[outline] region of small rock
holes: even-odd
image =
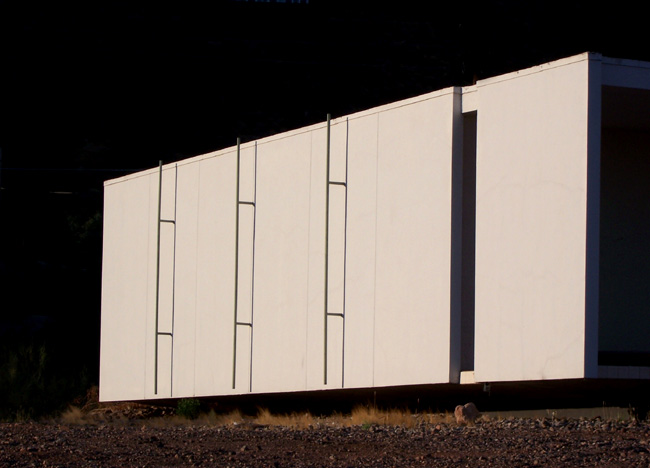
[[[480,414],[474,403],[471,402],[464,405],[465,406],[459,405],[455,408],[455,416],[457,424],[473,424],[477,418]]]

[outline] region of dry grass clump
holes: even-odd
[[[201,413],[194,419],[190,419],[184,416],[175,415],[171,416],[162,416],[144,420],[145,424],[154,427],[194,426],[220,426],[237,425],[246,421],[238,409],[224,414],[217,414],[213,409],[207,413]]]
[[[370,406],[357,406],[352,411],[350,415],[343,415],[338,412],[326,419],[328,423],[335,426],[363,426],[365,427],[374,425],[387,426],[395,426],[411,428],[420,424],[448,424],[455,421],[454,415],[448,412],[442,413],[436,413],[430,412],[413,414],[409,409],[389,409],[385,410]]]
[[[69,425],[93,425],[98,423],[97,418],[83,411],[78,407],[74,406],[70,406],[61,414],[59,419],[61,423]]]
[[[225,413],[219,413],[212,409],[208,412],[201,412],[194,420],[174,413],[174,409],[154,407],[133,403],[108,403],[91,410],[71,405],[57,420],[64,424],[96,425],[108,422],[119,423],[129,423],[139,419],[145,426],[158,427],[189,426],[187,425],[211,426],[248,425],[279,426],[297,429],[308,429],[322,424],[337,427],[360,426],[366,428],[373,426],[388,426],[410,428],[423,424],[452,424],[455,416],[451,413],[438,413],[430,412],[413,414],[409,409],[381,409],[371,405],[357,406],[348,414],[335,413],[325,417],[315,417],[308,412],[296,412],[284,414],[274,414],[266,408],[259,408],[256,416],[244,416],[238,409]]]
[[[439,424],[443,423],[446,424],[455,423],[455,418],[454,414],[449,412],[443,413],[421,413],[418,417],[419,421],[428,424]]]
[[[351,425],[362,425],[360,426],[374,425],[397,426],[410,428],[416,425],[416,419],[408,409],[403,410],[393,409],[384,410],[373,407],[357,406],[352,411],[350,418]]]
[[[301,413],[297,413],[274,415],[267,409],[260,408],[254,422],[261,425],[278,426],[289,427],[301,429],[305,429],[314,426],[315,422],[313,417],[309,412]]]
[[[240,411],[237,409],[225,414],[218,414],[213,410],[206,414],[201,414],[195,421],[196,423],[206,425],[220,426],[227,425],[235,425],[243,423],[245,420]]]

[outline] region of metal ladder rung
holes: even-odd
[[[171,332],[157,332],[157,335],[161,335],[173,337],[173,333]]]
[[[241,326],[245,326],[252,327],[252,323],[246,322],[236,322],[236,325]]]
[[[331,181],[327,182],[331,185],[336,185],[340,186],[347,187],[347,183],[345,182]]]
[[[243,201],[241,201],[237,202],[241,205],[247,205],[255,207],[255,202]]]
[[[175,220],[171,220],[161,219],[158,221],[161,223],[166,223],[175,224]]]
[[[329,312],[326,314],[329,318],[329,316],[345,318],[344,314],[342,313],[329,313]]]

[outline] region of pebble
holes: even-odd
[[[358,467],[485,466],[510,468],[514,466],[592,466],[621,463],[627,466],[648,466],[648,447],[650,436],[650,424],[592,420],[539,419],[535,420],[511,419],[477,422],[475,427],[460,427],[454,424],[420,422],[413,428],[374,425],[341,427],[321,423],[302,430],[283,427],[269,426],[259,429],[248,424],[217,426],[163,426],[149,425],[141,420],[136,423],[109,423],[97,425],[15,424],[0,424],[0,466],[56,465],[64,467],[71,466],[73,457],[77,464],[101,467],[116,466],[187,466],[191,465],[248,467],[289,466],[303,467],[324,465]]]

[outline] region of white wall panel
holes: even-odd
[[[459,274],[462,257],[452,259],[452,239],[461,246],[459,225],[452,226],[452,158],[461,154],[459,89],[449,89],[331,121],[329,182],[327,176],[327,127],[325,123],[241,145],[238,198],[236,148],[205,155],[163,168],[161,218],[177,222],[160,224],[160,281],[158,331],[174,333],[174,338],[161,334],[156,355],[156,301],[159,173],[156,169],[105,183],[100,390],[101,401],[236,394],[455,382],[459,353],[458,287],[450,276]],[[585,297],[597,282],[598,260],[589,268],[586,251],[594,255],[598,226],[587,205],[597,214],[600,107],[590,88],[600,94],[600,75],[589,74],[588,54],[484,81],[470,88],[469,109],[477,112],[475,347],[475,377],[479,382],[591,377],[597,348],[585,336],[595,336],[596,303],[586,306]],[[634,87],[639,77],[627,80],[617,72],[618,62],[605,61],[606,83]]]
[[[280,391],[304,389],[306,369],[306,340],[309,230],[311,137],[309,133],[301,133],[288,138],[281,138],[258,145],[257,211],[256,226],[255,281],[255,316],[253,352],[253,391]]]
[[[388,385],[449,382],[450,255],[452,131],[454,94],[450,91],[421,102],[384,112],[379,115],[378,133],[377,220],[375,335],[375,385]]]
[[[172,396],[173,349],[172,337],[168,335],[160,335],[158,339],[158,345],[157,352],[158,356],[157,367],[157,378],[158,383],[154,397],[155,398],[168,398]]]
[[[253,237],[255,214],[253,207],[249,205],[240,205],[239,222],[238,266],[238,282],[237,313],[238,321],[244,323],[250,323],[253,315],[253,274],[254,264],[253,251],[254,253]]]
[[[347,231],[346,306],[345,387],[371,387],[373,383],[375,300],[376,200],[377,164],[377,130],[378,114],[371,115],[349,120],[348,226]]]
[[[348,142],[348,123],[345,118],[331,120],[330,137],[330,181],[339,182],[345,182],[346,176],[346,158],[348,150],[347,146]]]
[[[584,377],[585,277],[587,175],[587,64],[585,60],[548,69],[541,73],[523,73],[479,83],[476,232],[476,345],[475,376],[479,381],[526,380]]]
[[[148,226],[150,207],[148,177],[140,177],[127,184],[107,185],[105,189],[103,263],[100,378],[100,396],[102,400],[142,399],[145,395],[145,356],[148,298],[146,293],[148,286],[148,256],[150,240]]]
[[[239,195],[241,201],[249,202],[253,202],[255,197],[256,158],[256,150],[254,142],[240,145],[240,180]]]
[[[327,144],[326,125],[310,131],[311,149],[310,190],[309,231],[308,271],[308,295],[306,341],[306,352],[308,365],[305,376],[305,385],[307,389],[319,389],[324,388],[324,283],[325,256],[325,226],[326,218],[325,214],[326,194],[326,148]]]
[[[168,223],[161,223],[160,228],[160,254],[159,277],[159,282],[158,325],[158,332],[171,333],[173,326],[174,300],[176,257],[176,229],[174,224]]]
[[[196,338],[195,389],[196,396],[232,393],[232,370],[234,315],[235,241],[236,179],[236,155],[233,151],[222,155],[200,161],[200,175],[198,209],[198,242],[196,306]]]
[[[177,194],[176,190],[177,182],[177,173],[176,164],[170,164],[163,167],[162,178],[161,207],[161,219],[170,220],[174,220],[176,215],[176,200]],[[158,174],[157,170],[155,175],[156,183],[156,190],[158,187]],[[157,209],[157,205],[153,208]]]
[[[237,337],[235,385],[235,389],[236,393],[245,393],[250,391],[251,381],[251,336],[252,328],[248,326],[237,326]]]
[[[157,265],[158,239],[157,240],[158,218],[159,170],[154,170],[143,176],[149,180],[149,203],[148,218],[146,225],[149,240],[147,257],[148,267],[148,279],[146,291],[138,290],[137,294],[145,294],[147,298],[146,320],[145,339],[145,382],[144,391],[146,398],[158,398],[159,396],[155,393],[156,361],[156,287],[158,266]],[[129,229],[132,235],[138,235],[141,227],[130,224]],[[125,183],[131,184],[130,180]]]
[[[196,325],[197,291],[198,229],[199,188],[200,178],[200,166],[198,162],[178,166],[178,175],[175,258],[174,287],[173,357],[173,395],[192,396],[195,391],[194,364],[196,357]]]

